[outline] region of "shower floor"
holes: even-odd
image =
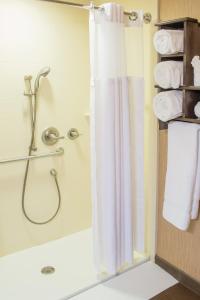
[[[93,264],[92,239],[92,233],[91,228],[72,235],[38,246],[0,258],[0,299],[7,300],[37,300],[58,300],[67,299],[76,293],[98,284],[99,280],[97,277]],[[136,253],[134,255],[135,267],[148,259],[143,256]],[[55,272],[51,274],[42,274],[41,269],[46,266],[51,266],[55,268]]]

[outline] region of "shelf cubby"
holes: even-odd
[[[181,18],[162,22],[162,21],[155,24],[159,29],[182,29],[184,32],[184,52],[180,53],[163,55],[158,55],[158,62],[170,60],[183,61],[183,85],[176,90],[183,90],[183,118],[177,118],[176,120],[180,121],[196,123],[200,124],[200,121],[195,117],[194,112],[194,107],[199,100],[200,102],[200,87],[193,86],[193,68],[191,64],[192,58],[196,55],[200,55],[200,25],[197,19],[189,18]],[[167,129],[169,123],[165,122],[159,121],[159,129]],[[157,85],[155,85],[159,92],[169,90],[173,89],[163,89]]]

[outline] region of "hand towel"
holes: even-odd
[[[166,178],[163,211],[163,217],[169,222],[181,230],[187,230],[191,221],[189,220],[197,217],[200,195],[200,186],[199,173],[200,171],[198,158],[199,156],[199,137],[200,125],[196,124],[180,122],[170,122],[168,129],[168,157]]]
[[[183,85],[183,62],[177,61],[165,61],[159,63],[155,66],[154,73],[155,82],[161,87],[165,89],[172,88],[176,89]]]
[[[153,105],[154,112],[158,119],[159,119],[164,122],[174,119],[181,116],[182,114],[182,107],[183,95],[182,91],[178,91],[175,90],[171,91],[167,91],[158,93],[154,98]]]
[[[172,54],[180,52],[183,52],[184,48],[184,34],[183,30],[168,30],[162,29],[158,31],[157,31],[154,36],[154,46],[157,52],[161,54]]]

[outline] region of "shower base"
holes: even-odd
[[[93,264],[92,239],[92,233],[91,228],[66,237],[38,246],[0,258],[0,299],[7,300],[37,300],[60,300],[67,299],[76,294],[98,284],[100,280],[97,276]],[[143,262],[147,261],[147,258],[135,252],[134,266],[141,264]],[[103,279],[108,279],[108,277]]]

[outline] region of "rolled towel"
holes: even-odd
[[[155,67],[154,72],[154,74],[155,82],[161,87],[166,89],[168,88],[172,88],[176,89],[177,88],[181,85],[183,85],[183,62],[177,61],[166,61],[158,63]]]
[[[164,122],[174,119],[181,116],[182,112],[183,92],[181,91],[171,90],[173,91],[167,91],[158,93],[154,98],[153,105],[154,112],[158,119],[159,119]]]
[[[200,118],[200,102],[198,102],[195,106],[194,111],[197,118]]]
[[[161,54],[172,54],[180,52],[183,52],[184,46],[184,34],[183,30],[168,30],[162,29],[158,31],[157,31],[154,36],[154,46],[157,52]]]
[[[194,56],[191,62],[192,65],[194,70],[194,86],[200,86],[200,60],[199,56]]]

